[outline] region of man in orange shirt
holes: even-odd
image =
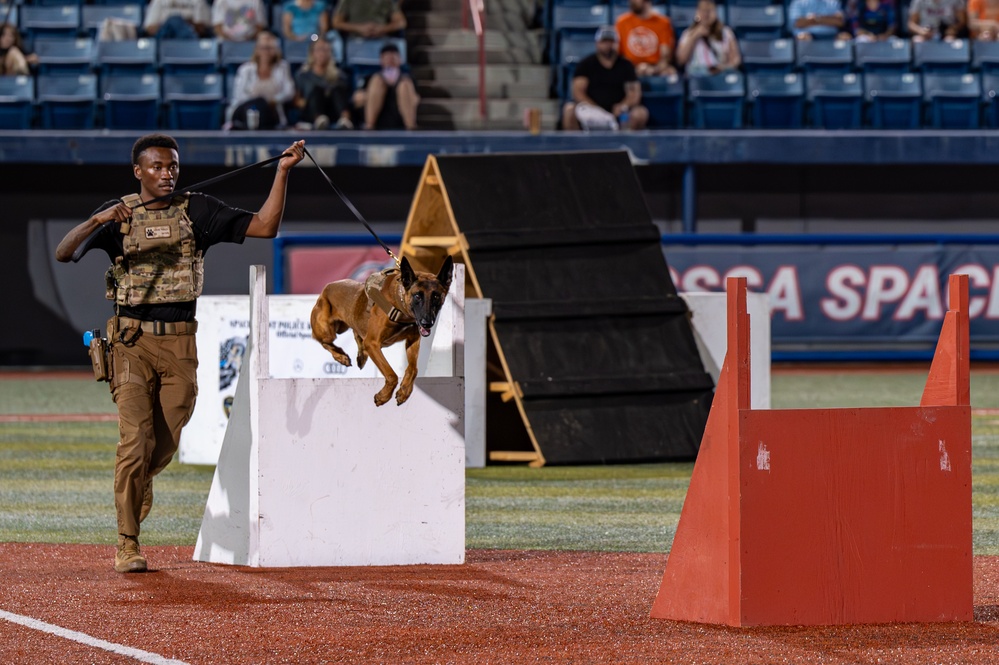
[[[651,0],[629,0],[629,11],[621,15],[616,22],[616,28],[620,38],[620,54],[635,65],[638,76],[659,76],[676,73],[672,61],[675,44],[675,34],[670,19],[653,10]]]

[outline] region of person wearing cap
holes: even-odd
[[[574,71],[571,87],[572,100],[563,105],[562,128],[568,130],[591,129],[644,129],[648,120],[648,112],[641,104],[641,90],[635,66],[619,54],[619,38],[617,30],[611,26],[603,26],[596,33],[596,51],[579,62]]]
[[[651,0],[629,0],[629,11],[622,14],[616,22],[616,28],[619,35],[621,55],[634,64],[639,77],[674,75],[675,69],[672,64],[672,57],[675,45],[675,34],[671,20],[653,9]]]
[[[354,105],[363,115],[363,128],[371,130],[398,129],[416,130],[417,111],[420,99],[412,78],[402,70],[402,58],[398,47],[394,42],[388,41],[381,48],[379,58],[381,68],[369,78],[363,90],[355,91],[353,98]]]
[[[406,19],[395,0],[339,0],[333,15],[333,28],[342,33],[345,38],[358,37],[366,39],[377,39],[398,33],[405,29],[407,24]]]

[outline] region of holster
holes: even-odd
[[[96,382],[97,381],[111,381],[111,373],[110,369],[111,365],[109,357],[110,351],[110,346],[105,338],[98,336],[94,336],[91,340],[89,347],[89,353]]]

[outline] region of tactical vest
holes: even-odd
[[[120,305],[140,305],[192,301],[201,294],[204,280],[203,252],[196,249],[192,223],[187,214],[188,196],[179,195],[172,199],[170,207],[162,210],[134,209],[141,200],[140,195],[131,194],[121,198],[133,211],[131,222],[122,224],[123,242],[123,254],[108,271],[106,297]]]

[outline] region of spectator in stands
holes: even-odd
[[[0,28],[0,75],[26,75],[30,74],[28,58],[25,53],[20,34],[16,26],[5,22]]]
[[[724,25],[718,17],[716,3],[712,0],[700,0],[692,24],[682,33],[677,47],[676,56],[677,64],[683,67],[687,77],[698,77],[714,75],[725,71],[738,69],[741,64],[741,54],[736,36],[730,27]]]
[[[406,19],[395,0],[339,0],[333,15],[333,28],[343,33],[344,37],[356,36],[368,39],[381,38],[399,33],[407,27]]]
[[[228,125],[233,129],[250,129],[253,123],[248,121],[248,111],[255,109],[258,115],[257,126],[261,129],[274,129],[288,125],[284,105],[293,101],[295,90],[294,81],[288,62],[283,59],[277,36],[269,31],[263,31],[258,34],[251,60],[243,64],[237,69],[230,102],[227,112]]]
[[[365,129],[416,129],[417,112],[420,99],[412,78],[402,70],[401,53],[394,42],[386,42],[381,48],[379,57],[381,69],[370,77],[364,89],[356,92],[353,101],[356,108],[363,109],[363,125]]]
[[[147,35],[161,39],[193,39],[211,36],[211,9],[205,0],[151,0],[146,9],[143,27]]]
[[[262,0],[214,0],[212,7],[212,21],[215,35],[219,40],[232,41],[249,41],[255,39],[257,35],[267,24],[267,14]]]
[[[309,123],[316,129],[322,130],[328,128],[333,120],[337,129],[352,129],[349,85],[335,63],[332,46],[323,36],[310,44],[306,61],[295,76],[296,95],[295,104],[300,111],[301,122]]]
[[[967,8],[970,33],[974,39],[988,41],[999,39],[999,0],[969,0]]]
[[[914,42],[934,39],[940,39],[948,41],[968,36],[968,14],[964,0],[913,0],[909,8],[909,15],[907,28]]]
[[[792,0],[788,6],[788,23],[792,32],[798,40],[848,38],[848,34],[842,32],[845,24],[843,12],[839,0]]]
[[[631,62],[620,56],[618,31],[613,27],[605,26],[597,30],[596,37],[596,51],[579,62],[575,69],[571,85],[572,100],[563,105],[562,128],[566,130],[595,129],[644,129],[648,120],[648,111],[641,103],[641,89],[635,68]]]
[[[616,22],[616,27],[620,40],[620,54],[635,65],[637,75],[641,77],[666,75],[676,73],[672,61],[675,44],[675,33],[670,19],[653,10],[651,0],[629,0],[629,11],[621,15]]]
[[[845,13],[845,20],[849,36],[858,41],[876,41],[888,39],[896,34],[896,16],[894,0],[848,0]]]
[[[325,36],[329,29],[329,15],[328,6],[324,0],[289,0],[283,6],[281,31],[284,38],[293,41],[302,41],[313,39],[317,36]]]

